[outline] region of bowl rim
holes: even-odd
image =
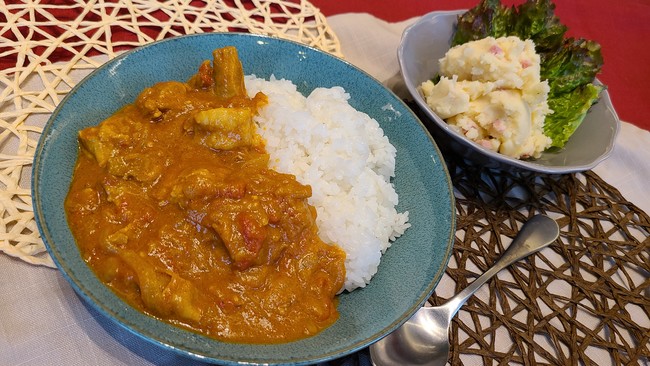
[[[420,119],[395,93],[362,69],[341,58],[311,46],[295,41],[264,35],[239,32],[215,32],[211,33],[183,35],[156,41],[128,50],[105,62],[87,75],[70,90],[53,111],[42,131],[34,154],[31,191],[36,224],[48,252],[63,276],[81,298],[95,310],[114,323],[143,340],[192,359],[228,365],[255,364],[262,362],[266,365],[277,364],[306,365],[331,360],[351,354],[373,343],[396,329],[409,319],[426,301],[432,294],[443,275],[451,257],[456,231],[456,217],[455,200],[451,178],[441,152],[435,141]],[[444,184],[448,189],[450,219],[444,257],[441,265],[416,302],[400,317],[391,322],[389,326],[379,329],[370,336],[335,350],[319,353],[316,357],[297,359],[266,359],[262,361],[247,356],[236,359],[232,358],[217,358],[192,351],[183,346],[173,345],[160,338],[139,333],[142,327],[134,326],[131,322],[115,313],[109,307],[98,300],[95,295],[71,272],[75,272],[65,262],[53,246],[54,240],[44,216],[40,184],[43,152],[52,134],[56,133],[54,123],[60,113],[62,108],[84,85],[85,81],[106,70],[131,55],[163,43],[174,42],[182,39],[217,36],[254,38],[268,42],[289,43],[336,60],[375,83],[392,97],[391,103],[400,103],[403,109],[408,112],[410,117],[421,129],[441,159],[438,164],[444,173],[445,180]],[[226,345],[231,343],[215,340]]]
[[[580,172],[590,170],[609,157],[613,152],[616,140],[620,130],[620,120],[613,106],[607,88],[602,91],[597,103],[604,103],[606,110],[611,113],[614,123],[612,124],[613,130],[611,138],[600,155],[596,156],[591,162],[577,165],[545,165],[532,160],[520,160],[498,153],[473,142],[452,128],[429,107],[417,90],[418,85],[414,85],[412,78],[408,77],[408,73],[405,63],[406,52],[405,47],[407,37],[423,24],[438,17],[458,16],[464,13],[469,9],[459,9],[457,10],[433,11],[420,17],[413,23],[406,27],[402,34],[397,52],[397,57],[401,75],[409,93],[419,107],[437,127],[444,131],[456,141],[484,156],[499,162],[526,170],[552,174],[560,174]],[[603,85],[596,77],[595,83]],[[553,152],[545,152],[542,154],[549,154]]]

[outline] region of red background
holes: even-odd
[[[556,7],[556,13],[564,24],[568,26],[570,36],[595,40],[601,44],[604,61],[602,73],[598,77],[607,87],[615,108],[620,118],[645,129],[650,130],[650,52],[650,0],[554,0]],[[400,21],[423,15],[431,11],[465,9],[475,6],[479,0],[308,0],[326,16],[355,12],[369,13],[390,22]],[[76,19],[82,7],[77,3],[67,0],[42,0],[42,2],[55,5],[59,22],[68,22]],[[61,47],[48,57],[53,62],[71,57],[66,50]],[[14,52],[13,57],[7,56],[0,57],[0,69],[11,67],[17,62]],[[62,31],[60,26],[50,25],[42,27],[50,34],[57,34]],[[8,13],[0,6],[0,26],[8,21]],[[134,36],[128,32],[114,32],[113,37],[118,41],[123,37]],[[508,5],[518,4],[525,0],[501,0]],[[3,4],[22,4],[23,2],[15,0],[5,0]],[[16,38],[5,28],[3,36]],[[0,51],[7,54],[7,47],[0,44]],[[296,2],[305,0],[291,0]]]
[[[601,44],[604,63],[602,71],[598,79],[606,85],[618,115],[622,119],[650,131],[650,0],[555,0],[556,7],[555,12],[562,22],[569,27],[569,35],[578,38],[585,38],[597,41]],[[425,14],[431,11],[465,9],[475,6],[479,0],[347,0],[309,0],[313,5],[317,7],[327,16],[343,13],[358,12],[369,13],[384,20],[392,22],[401,21]],[[502,0],[507,5],[519,4],[524,1]]]

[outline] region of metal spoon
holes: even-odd
[[[559,236],[559,227],[554,220],[544,215],[536,215],[525,224],[511,244],[496,263],[487,271],[475,280],[465,289],[450,299],[444,305],[433,307],[424,307],[417,311],[412,318],[392,333],[370,346],[370,355],[374,366],[445,365],[449,357],[449,327],[452,319],[465,302],[486,282],[502,269],[519,260],[547,246]]]

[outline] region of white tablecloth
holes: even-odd
[[[167,365],[189,365],[198,363],[153,346],[106,320],[80,300],[59,272],[53,269],[31,265],[5,255],[0,255],[0,365]],[[328,18],[328,22],[340,39],[342,51],[347,60],[363,69],[379,80],[392,87],[399,86],[399,78],[396,51],[402,31],[412,20],[399,23],[389,24],[365,14],[346,14]],[[603,179],[618,188],[624,196],[646,212],[650,212],[650,191],[646,188],[650,180],[650,132],[639,129],[628,123],[623,123],[612,157],[594,169]],[[443,280],[439,285],[441,292],[450,293],[454,288]]]

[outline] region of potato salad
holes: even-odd
[[[546,115],[552,113],[547,101],[549,90],[548,82],[540,80],[540,57],[535,51],[535,46],[532,40],[522,40],[514,35],[500,38],[489,37],[452,47],[440,61],[440,79],[436,83],[430,80],[420,84],[420,90],[430,108],[453,128],[468,138],[486,148],[517,159],[536,158],[551,145],[552,140],[544,134],[543,128]]]

